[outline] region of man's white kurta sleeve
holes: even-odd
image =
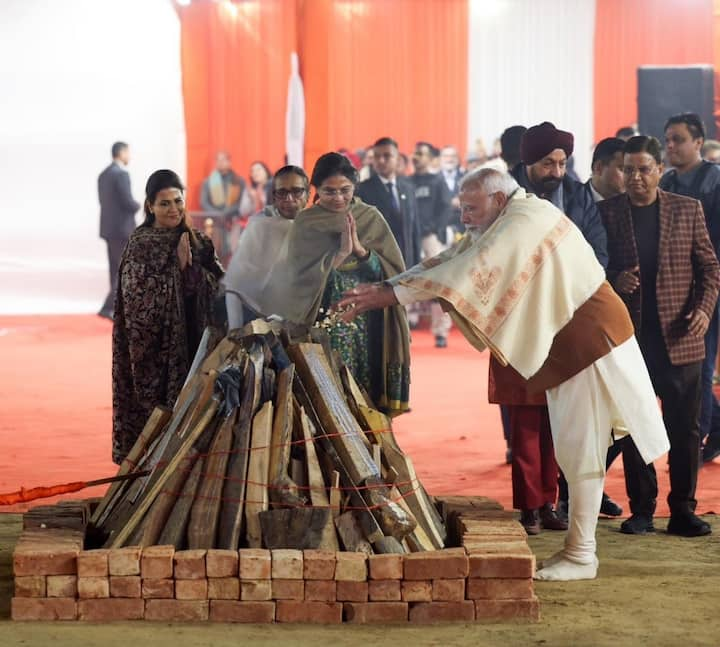
[[[408,305],[416,302],[429,300],[435,298],[432,293],[401,285],[394,285],[393,288],[394,293],[400,305]]]

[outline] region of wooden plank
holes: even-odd
[[[407,536],[412,547],[412,552],[425,551],[430,551],[435,550],[435,545],[424,530],[422,525],[418,524],[412,533]],[[399,504],[406,512],[414,517],[412,512],[405,499],[396,487],[390,489],[390,497]]]
[[[374,554],[372,546],[366,539],[357,519],[352,511],[348,511],[335,518],[334,522],[344,550],[350,552],[363,552],[367,554]]]
[[[204,467],[205,458],[194,452],[193,457],[194,463],[180,495],[177,500],[158,540],[158,545],[172,545],[179,550],[185,547],[186,530],[191,510],[196,497],[197,489],[199,485]]]
[[[198,490],[198,494],[192,508],[187,534],[189,549],[207,549],[214,548],[218,525],[222,494],[232,440],[232,431],[236,418],[236,410],[233,410],[229,416],[223,421],[214,439],[205,462],[206,469]]]
[[[314,443],[312,424],[302,408],[300,414],[300,423],[302,430],[305,447],[309,489],[312,505],[328,511],[321,535],[319,547],[328,550],[337,551],[339,548],[335,528],[333,521],[334,516],[330,507],[330,502],[328,498]]]
[[[323,549],[323,533],[328,520],[332,523],[330,514],[328,509],[297,507],[262,511],[258,514],[262,530],[262,537],[265,547],[269,549],[283,548],[300,549]]]
[[[245,503],[245,523],[247,542],[250,548],[262,548],[262,531],[259,517],[259,513],[269,508],[268,490],[267,486],[268,478],[269,447],[272,433],[273,403],[268,400],[253,419],[252,431],[251,450],[248,470],[247,499]]]
[[[121,464],[118,475],[123,475],[135,470],[144,452],[162,432],[171,416],[171,411],[164,407],[157,406],[153,410],[146,423],[141,433],[128,455]],[[116,494],[127,483],[123,482],[116,482],[111,484],[90,519],[91,524],[96,525],[114,498]]]
[[[340,476],[337,471],[333,471],[331,476],[330,505],[332,511],[333,517],[337,517],[341,514],[342,494],[340,486]]]
[[[252,422],[260,400],[262,369],[264,358],[261,344],[254,342],[249,351],[249,360],[246,364],[242,389],[242,397],[236,423],[233,428],[233,439],[226,479],[223,490],[217,542],[219,548],[233,550],[238,550],[244,519],[244,504],[246,496],[246,481],[249,458],[249,449],[252,432]]]
[[[294,365],[291,364],[279,374],[277,385],[269,462],[269,480],[270,488],[269,492],[270,500],[275,504],[296,506],[305,503],[306,499],[300,496],[299,489],[288,473],[290,458],[294,416],[292,386],[294,377]]]

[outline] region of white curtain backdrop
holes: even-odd
[[[469,37],[469,144],[481,137],[489,149],[505,128],[515,124],[529,126],[545,121],[552,121],[558,128],[572,132],[575,137],[575,169],[583,181],[589,176],[593,141],[593,58],[595,11],[595,0],[470,0]]]
[[[179,20],[170,0],[1,0],[0,7],[0,175],[2,227],[0,238],[0,313],[97,312],[108,289],[106,248],[98,236],[99,214],[96,185],[97,176],[110,160],[110,147],[115,140],[128,141],[131,151],[130,172],[134,196],[141,202],[146,177],[156,168],[171,168],[185,176],[185,141],[181,85]]]

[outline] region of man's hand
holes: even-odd
[[[615,282],[615,287],[618,292],[624,294],[631,294],[640,286],[640,280],[638,276],[639,266],[635,266],[634,268],[620,272]]]
[[[689,334],[699,337],[703,337],[707,331],[710,321],[708,316],[703,311],[698,308],[685,317],[689,320],[688,329]]]
[[[333,306],[333,310],[340,312],[340,317],[344,322],[349,322],[357,316],[369,310],[387,307],[398,304],[393,288],[382,283],[376,283],[374,284],[362,284],[344,293],[343,297],[338,303]]]

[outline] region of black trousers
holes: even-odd
[[[119,279],[118,273],[121,257],[128,240],[124,239],[106,240],[107,245],[110,285],[110,290],[101,309],[102,313],[112,314],[114,310],[114,305]]]
[[[695,496],[699,462],[700,437],[699,432],[699,421],[702,390],[702,361],[676,366],[671,364],[665,348],[658,348],[657,344],[644,345],[641,337],[640,345],[654,389],[662,404],[663,417],[670,443],[669,459],[670,491],[667,501],[672,515],[694,512],[697,503]],[[621,441],[626,482],[626,487],[632,513],[653,516],[658,492],[656,471],[653,465],[646,465],[629,435]]]

